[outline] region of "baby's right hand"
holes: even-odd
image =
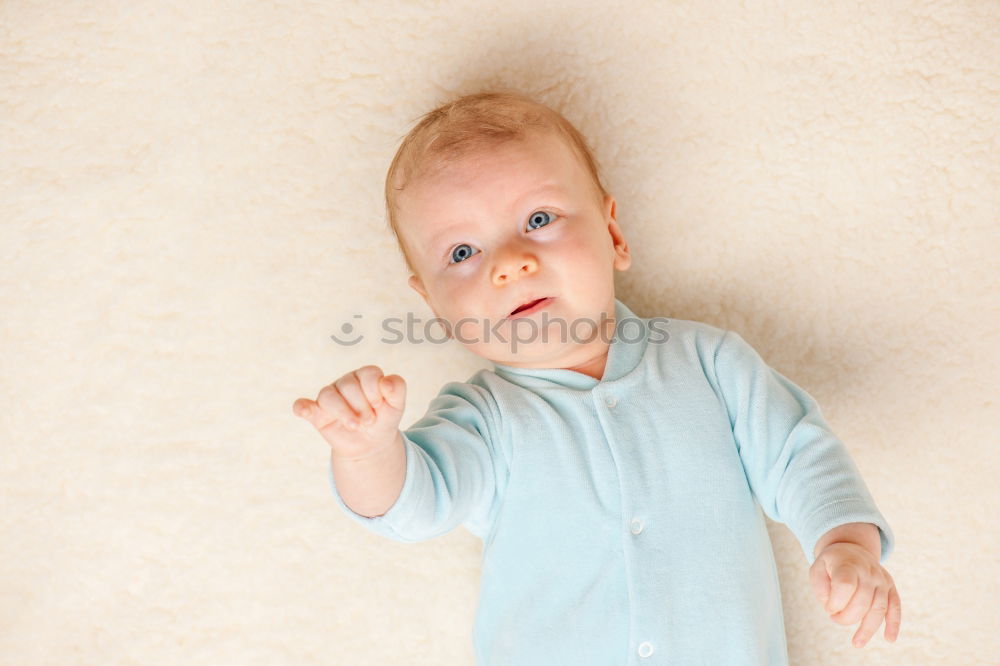
[[[396,437],[405,404],[406,387],[405,380],[398,375],[383,376],[381,369],[373,365],[368,365],[348,373],[321,389],[315,401],[304,398],[297,399],[292,406],[293,413],[311,423],[329,444],[334,455],[353,460],[364,458],[392,444]]]

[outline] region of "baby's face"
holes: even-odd
[[[597,329],[614,314],[614,271],[629,268],[629,251],[615,217],[615,200],[610,195],[598,204],[594,183],[572,149],[556,136],[535,134],[527,141],[510,142],[447,167],[440,173],[411,184],[399,199],[401,231],[418,275],[410,276],[409,284],[422,295],[437,316],[447,321],[454,337],[473,352],[492,361],[520,367],[572,368],[606,353],[612,328]],[[512,315],[513,310],[538,298],[547,300],[523,314]],[[542,339],[541,328],[547,319],[547,341]],[[566,334],[555,319],[565,320]]]

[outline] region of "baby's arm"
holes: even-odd
[[[850,523],[869,523],[876,526],[880,540],[879,559],[884,563],[891,553],[894,543],[893,531],[880,512],[847,449],[827,424],[816,401],[804,390],[766,364],[757,352],[735,332],[727,331],[721,340],[715,354],[716,379],[730,418],[737,447],[750,487],[767,516],[773,520],[787,524],[798,539],[810,564],[814,562],[817,543],[834,529]]]
[[[878,509],[843,443],[832,433],[813,397],[769,366],[737,333],[730,331],[723,336],[715,355],[716,376],[733,426],[734,437],[752,490],[768,517],[789,525],[810,560],[810,580],[814,591],[833,621],[842,624],[862,623],[854,637],[855,647],[864,645],[886,619],[885,639],[895,641],[900,625],[900,599],[891,576],[881,565],[892,551],[894,535]]]
[[[500,441],[491,424],[500,422],[496,406],[488,390],[472,383],[448,382],[431,403],[426,414],[403,432],[398,427],[405,400],[405,384],[399,376],[383,377],[376,366],[366,366],[323,389],[317,401],[296,400],[293,411],[313,423],[332,447],[330,479],[335,497],[350,519],[378,534],[399,542],[417,542],[443,534],[463,523],[475,535],[485,531],[498,502],[497,480],[506,470],[503,453],[493,451]],[[354,431],[347,424],[354,418],[359,422]],[[365,414],[375,419],[371,424],[362,423]]]
[[[406,456],[402,435],[398,427],[405,404],[406,382],[398,375],[385,376],[377,366],[368,365],[346,374],[320,391],[316,401],[300,398],[293,405],[294,413],[310,422],[330,445],[332,471],[344,503],[357,514],[367,517],[383,515],[397,500],[405,480]]]

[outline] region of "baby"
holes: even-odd
[[[810,562],[810,586],[834,622],[859,625],[853,644],[863,646],[885,620],[885,639],[895,641],[901,618],[899,594],[884,564],[895,539],[852,461],[808,394],[769,366],[738,333],[689,320],[638,317],[614,295],[614,273],[631,265],[629,248],[584,137],[559,113],[515,92],[490,92],[463,97],[426,114],[404,139],[385,178],[388,218],[411,273],[409,281],[456,341],[493,364],[462,382],[448,382],[430,404],[426,414],[405,431],[399,429],[407,389],[403,378],[367,364],[321,389],[316,400],[297,399],[292,411],[312,424],[332,447],[330,482],[345,515],[376,533],[400,542],[425,541],[462,525],[484,541],[480,597],[472,636],[480,666],[666,664],[726,666],[788,664],[778,576],[764,516],[788,524]]]

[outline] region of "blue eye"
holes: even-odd
[[[477,253],[478,251],[473,249],[472,247],[466,244],[460,244],[453,249],[451,255],[451,263],[457,263],[462,262]]]
[[[537,211],[531,215],[529,219],[528,225],[530,229],[536,229],[551,223],[552,217],[548,212],[542,211]]]

